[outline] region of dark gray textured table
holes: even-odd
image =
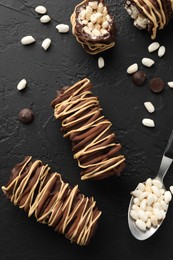
[[[28,218],[24,212],[11,204],[0,191],[0,260],[28,260],[35,259],[39,260],[96,259],[104,259],[117,260],[121,259],[162,260],[173,260],[173,204],[171,203],[165,222],[157,233],[147,241],[141,242],[133,238],[128,228],[127,217],[127,210],[130,197],[129,192],[135,188],[138,183],[156,175],[167,140],[173,127],[173,90],[167,86],[163,92],[159,94],[152,93],[148,85],[149,79],[155,76],[159,76],[166,82],[173,80],[173,48],[173,23],[171,22],[164,31],[160,32],[157,39],[160,43],[166,46],[167,51],[165,56],[161,59],[155,54],[148,54],[147,48],[151,40],[147,32],[142,32],[134,28],[123,6],[124,1],[107,0],[110,10],[115,17],[118,30],[116,47],[102,54],[105,60],[105,68],[100,70],[97,65],[98,56],[89,56],[76,41],[71,32],[63,35],[58,33],[55,27],[58,23],[70,24],[69,19],[74,7],[80,2],[76,0],[67,1],[61,0],[41,1],[29,0],[0,0],[0,186],[4,185],[8,180],[11,170],[15,164],[23,160],[24,156],[30,155],[50,165],[53,171],[59,171],[63,177],[72,185],[79,183],[80,191],[89,196],[94,196],[99,207],[103,212],[97,231],[88,247],[80,247],[72,244],[65,238],[46,226],[37,223],[34,218]],[[124,146],[122,150],[126,157],[126,168],[120,178],[112,178],[98,182],[82,182],[79,175],[80,171],[72,157],[71,144],[68,140],[63,139],[59,124],[53,120],[53,112],[50,103],[55,96],[58,89],[65,85],[69,85],[87,76],[94,83],[93,94],[98,95],[105,115],[111,120],[119,142]],[[145,70],[148,79],[145,85],[141,87],[134,86],[130,78],[126,73],[127,67],[137,61],[141,69]],[[31,108],[36,116],[31,125],[23,125],[18,120],[18,112],[25,107]],[[40,4],[45,5],[52,19],[49,24],[41,24],[34,8]],[[21,46],[20,41],[24,35],[31,35],[36,38],[36,43],[30,46]],[[146,56],[153,58],[157,63],[150,69],[143,68],[140,60]],[[141,122],[144,117],[149,117],[155,120],[156,127],[152,129],[144,127]],[[151,101],[157,109],[153,115],[148,114],[143,105],[144,101]],[[41,47],[42,41],[49,36],[52,40],[52,46],[46,53]],[[22,92],[17,92],[16,85],[24,77],[28,83],[26,90]],[[173,168],[171,168],[165,179],[166,188],[173,184]]]

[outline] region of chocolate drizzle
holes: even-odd
[[[105,5],[103,0],[94,1],[92,0],[85,0],[78,4],[75,8],[73,13],[71,16],[72,32],[76,39],[88,53],[94,55],[113,47],[115,45],[115,41],[116,29],[113,17],[110,16],[109,26],[106,33],[104,35],[96,36],[98,37],[93,37],[88,33],[84,31],[84,25],[82,25],[79,21],[78,17],[80,12],[82,8],[86,8],[88,6],[89,2],[97,2],[102,4],[106,7],[107,11],[108,9]]]
[[[54,115],[56,119],[60,119],[62,122],[62,130],[64,133],[64,137],[68,137],[72,142],[72,150],[74,154],[74,159],[77,159],[79,167],[82,167],[81,178],[83,180],[91,179],[96,180],[103,179],[113,175],[120,175],[125,166],[124,162],[125,160],[124,156],[119,154],[122,145],[115,143],[116,137],[111,129],[112,123],[102,115],[102,108],[100,107],[98,98],[94,96],[90,90],[92,85],[89,79],[85,78],[67,89],[62,89],[57,96],[52,102],[52,106],[54,107]]]
[[[17,205],[25,210],[30,218],[30,216],[34,215],[38,222],[49,225],[54,228],[54,230],[61,234],[64,234],[70,241],[82,246],[88,244],[95,231],[101,212],[97,208],[93,197],[89,198],[80,193],[77,185],[73,188],[63,181],[59,173],[50,173],[50,169],[47,165],[43,165],[40,160],[32,161],[32,157],[27,156],[22,163],[16,165],[13,170],[9,181],[7,185],[1,188],[7,197],[15,205]]]

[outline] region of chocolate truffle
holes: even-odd
[[[125,8],[133,20],[134,18],[134,24],[137,28],[142,29],[147,29],[151,35],[151,39],[155,39],[157,34],[157,31],[164,28],[168,23],[173,16],[173,1],[171,0],[127,0],[126,3]]]
[[[85,0],[77,5],[74,10],[73,14],[71,16],[72,32],[76,39],[88,53],[93,55],[104,51],[111,48],[115,45],[115,40],[116,30],[113,17],[109,13],[108,9],[103,0]]]
[[[138,71],[132,74],[132,79],[135,85],[140,86],[144,84],[146,80],[146,76],[145,72],[141,71]]]
[[[56,98],[51,102],[54,109],[54,113],[55,119],[60,119],[62,122],[62,130],[64,133],[64,137],[68,137],[72,143],[72,150],[74,154],[74,159],[76,159],[80,168],[82,168],[81,177],[82,180],[100,180],[114,175],[119,176],[124,168],[125,166],[125,159],[124,155],[120,154],[121,144],[116,143],[116,136],[111,129],[112,124],[103,114],[97,97],[93,95],[91,91],[92,85],[89,79],[85,78],[67,89],[63,89],[58,94]]]
[[[77,185],[73,187],[63,181],[59,173],[51,173],[49,166],[44,164],[39,160],[32,160],[32,156],[28,156],[22,162],[18,164],[12,169],[11,176],[7,184],[2,187],[3,192],[12,203],[19,206],[21,208],[30,216],[34,215],[38,222],[42,223],[54,228],[58,233],[63,234],[72,242],[82,246],[88,244],[96,229],[101,213],[96,206],[93,196],[89,198],[82,194],[80,192]]]
[[[19,119],[22,123],[26,124],[31,123],[34,117],[34,116],[33,112],[29,109],[27,108],[22,109],[19,113]]]
[[[162,92],[164,88],[165,85],[162,79],[158,77],[153,78],[150,82],[150,88],[153,92],[158,93]]]

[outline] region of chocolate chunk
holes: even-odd
[[[138,86],[140,86],[144,84],[146,80],[146,74],[142,71],[139,71],[135,72],[132,76],[133,83]]]
[[[150,88],[153,92],[157,93],[161,93],[159,92],[163,91],[165,85],[162,79],[158,77],[153,78],[150,82]]]
[[[19,113],[19,118],[20,122],[24,123],[25,124],[31,123],[34,117],[34,116],[33,112],[29,109],[27,108],[22,109]]]

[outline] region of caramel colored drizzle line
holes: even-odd
[[[171,4],[172,12],[173,10],[173,0],[170,0]]]
[[[107,159],[105,155],[105,159],[94,163],[82,163],[81,158],[89,156],[100,151],[104,155],[105,150],[111,148],[120,148],[120,144],[116,144],[115,142],[110,142],[111,138],[114,137],[114,133],[106,134],[112,126],[111,122],[106,119],[103,115],[97,116],[94,120],[86,122],[85,119],[89,118],[92,114],[96,114],[96,111],[88,112],[88,109],[96,106],[98,111],[102,110],[99,106],[99,102],[97,98],[92,95],[91,91],[83,91],[87,85],[91,82],[87,79],[83,79],[71,87],[70,86],[70,90],[76,89],[67,99],[57,104],[54,109],[54,115],[56,119],[62,119],[62,126],[65,131],[64,137],[69,137],[73,143],[73,138],[70,137],[75,134],[79,134],[83,131],[87,131],[91,129],[98,128],[104,125],[105,129],[99,134],[96,133],[93,139],[81,149],[78,152],[74,153],[74,159],[77,159],[79,167],[85,170],[81,178],[82,180],[91,179],[96,179],[104,175],[106,178],[106,173],[116,168],[123,163],[125,159],[123,155],[118,155]],[[77,125],[78,121],[81,122],[85,122],[79,127],[71,127],[70,131],[67,127]],[[64,94],[69,90],[65,90]],[[77,107],[73,106],[77,104]]]
[[[34,215],[38,222],[54,227],[56,231],[66,236],[71,242],[75,242],[80,245],[86,245],[89,241],[92,230],[101,215],[100,211],[96,210],[96,203],[93,198],[88,198],[81,194],[75,206],[74,205],[75,200],[79,194],[78,186],[70,188],[68,183],[63,182],[59,173],[50,174],[48,165],[42,165],[42,162],[38,160],[32,163],[31,162],[32,157],[28,157],[28,158],[14,179],[6,186],[1,187],[3,191],[14,205],[19,205],[19,207],[24,209],[28,214],[28,216]],[[59,191],[53,192],[53,187],[55,186],[57,179],[60,184]],[[51,199],[47,206],[47,201],[51,196]],[[29,164],[31,165],[28,171],[26,169]],[[48,181],[44,180],[50,175]],[[37,170],[37,176],[35,175]]]
[[[151,38],[154,39],[155,39],[157,31],[157,28],[161,29],[165,26],[166,22],[166,17],[163,8],[161,0],[156,0],[160,8],[160,12],[158,12],[158,11],[154,5],[153,5],[151,0],[143,0],[143,4],[144,3],[148,6],[149,10],[148,12],[145,7],[141,4],[140,4],[139,0],[133,0],[136,5],[141,9],[142,9],[143,12],[153,24],[153,26]],[[159,19],[159,21],[157,21],[157,20],[157,15]]]
[[[115,42],[112,42],[108,44],[100,43],[90,43],[82,39],[77,36],[76,27],[76,11],[78,7],[83,5],[84,4],[88,2],[89,1],[84,0],[84,1],[78,4],[75,8],[73,13],[70,18],[72,26],[72,32],[76,39],[89,54],[95,55],[108,49],[113,47],[115,44]]]

